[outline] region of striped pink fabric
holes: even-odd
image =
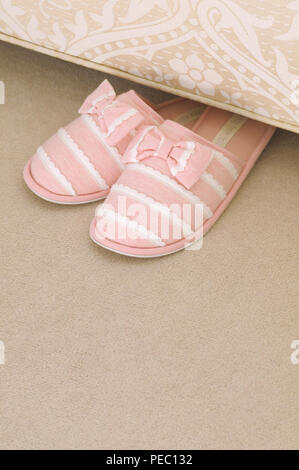
[[[110,194],[104,203],[97,208],[94,224],[94,235],[96,240],[105,247],[105,240],[113,242],[113,249],[125,253],[128,248],[144,249],[144,253],[155,248],[169,248],[184,240],[187,244],[201,237],[203,223],[211,218],[237,179],[243,167],[235,156],[228,151],[207,142],[195,133],[172,121],[166,121],[159,128],[152,126],[142,126],[126,150],[124,157],[126,167],[116,184],[112,186]]]
[[[79,111],[80,117],[61,129],[38,149],[30,162],[30,176],[32,180],[32,190],[39,195],[55,202],[74,202],[97,200],[106,196],[112,184],[119,178],[124,167],[122,160],[122,155],[136,131],[145,124],[150,125],[161,124],[164,120],[135,93],[131,91],[117,97],[113,88],[106,79],[85,101]],[[30,188],[30,183],[27,178],[27,183]]]

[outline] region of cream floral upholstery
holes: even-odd
[[[288,129],[299,132],[299,1],[283,0],[193,0],[79,0],[0,0],[0,39],[15,43],[84,65],[102,70],[180,95],[226,109]]]

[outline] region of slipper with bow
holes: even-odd
[[[201,239],[223,212],[238,190],[275,131],[274,127],[224,111],[213,108],[207,108],[195,125],[192,131],[175,122],[167,120],[160,126],[142,126],[127,148],[123,160],[126,165],[125,170],[112,188],[106,201],[98,207],[90,228],[90,235],[94,242],[103,247],[121,254],[138,257],[154,257],[170,254],[190,246]]]

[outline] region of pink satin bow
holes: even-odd
[[[130,163],[141,161],[153,157],[157,157],[166,161],[169,170],[172,176],[189,190],[195,184],[206,169],[213,158],[212,154],[212,150],[208,147],[197,142],[189,141],[185,141],[175,142],[164,136],[160,129],[148,126],[142,128],[132,140],[124,156],[123,162]]]
[[[115,91],[109,82],[105,80],[85,101],[79,110],[79,114],[88,114],[96,116],[104,138],[106,138],[108,144],[112,145],[116,145],[134,129],[141,124],[144,119],[140,112],[128,104],[117,99]]]

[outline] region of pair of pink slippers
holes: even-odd
[[[199,240],[215,222],[230,202],[275,131],[274,127],[221,110],[209,107],[204,112],[198,103],[180,98],[155,106],[147,102],[133,91],[117,96],[109,81],[104,81],[86,100],[79,111],[80,117],[62,129],[41,146],[27,164],[24,170],[24,179],[29,188],[38,196],[49,201],[61,204],[77,204],[97,201],[106,198],[105,202],[97,207],[90,229],[90,235],[94,242],[110,250],[130,256],[151,257],[166,255],[185,248]]]

